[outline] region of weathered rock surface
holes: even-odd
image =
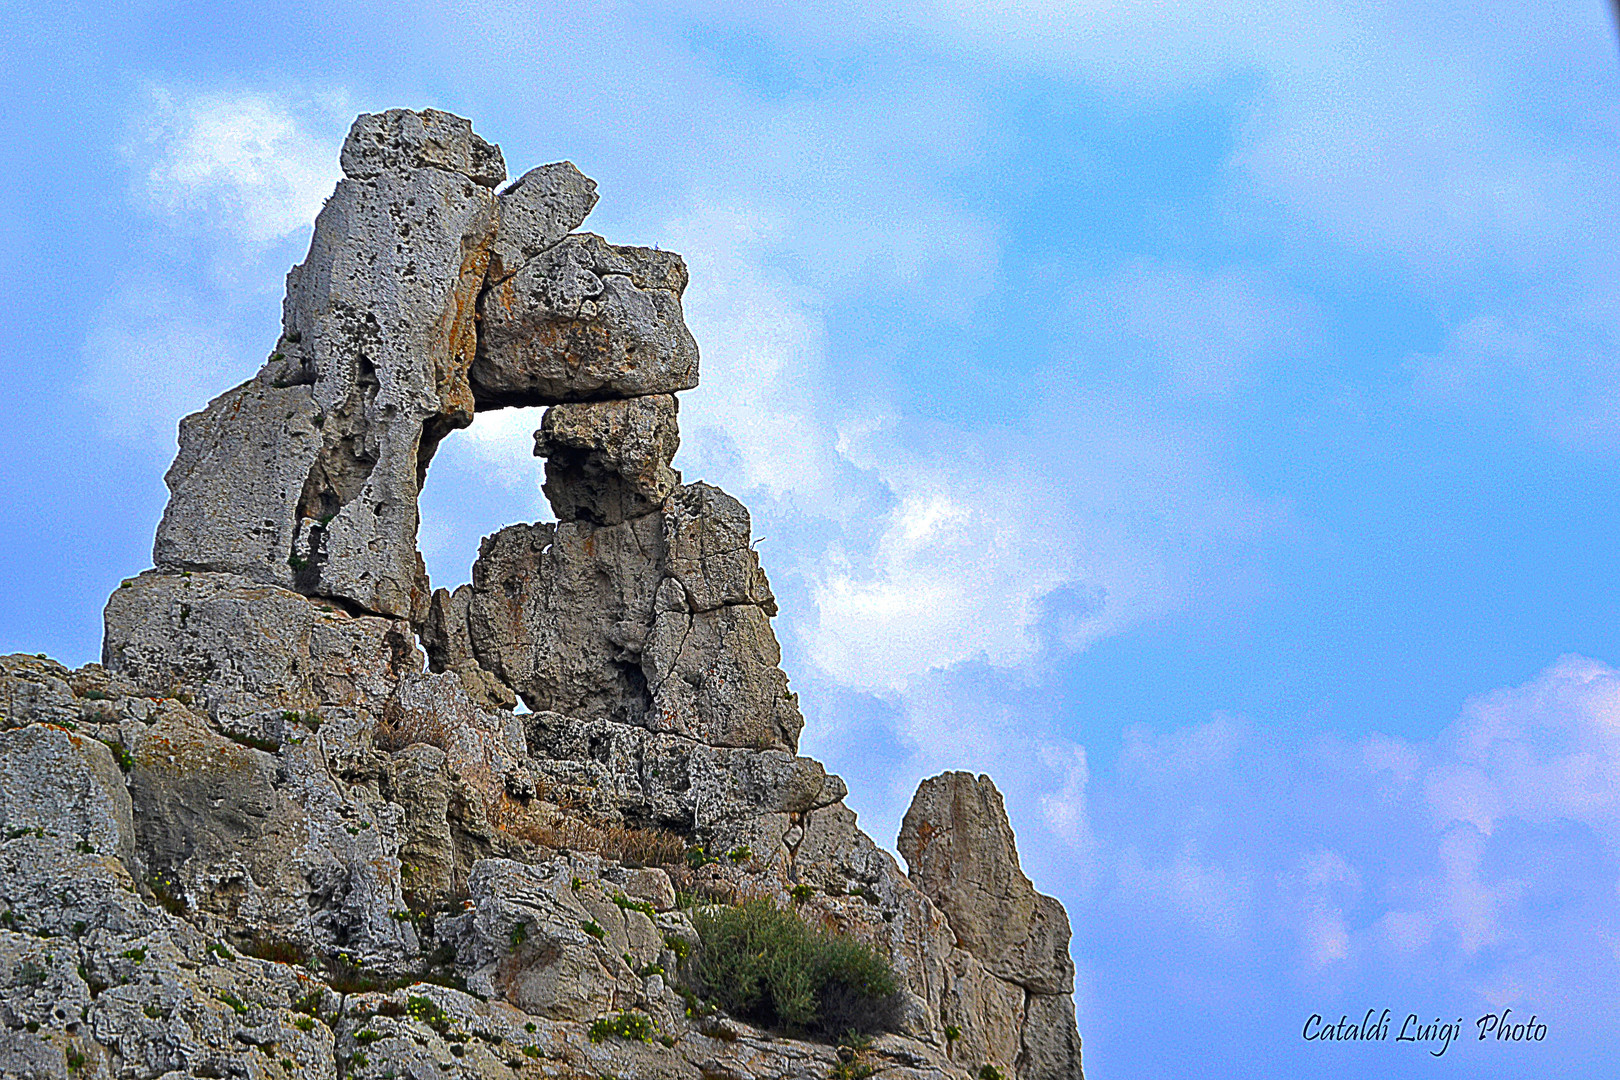
[[[677,401],[669,394],[615,401],[557,405],[548,410],[536,435],[535,455],[547,459],[544,490],[559,520],[610,525],[657,510],[681,478],[669,465],[678,448]]]
[[[999,792],[988,777],[952,771],[922,782],[904,819],[897,847],[911,868],[911,878],[946,915],[959,942],[994,975],[1026,990],[1030,1015],[1040,1021],[1035,1029],[1026,1028],[1020,1076],[1067,1076],[1079,1070],[1079,1037],[1074,1033],[1072,996],[1074,971],[1069,953],[1070,927],[1061,903],[1036,891],[1019,866],[1014,839]]]
[[[687,272],[679,257],[574,233],[596,202],[595,185],[566,162],[533,169],[505,191],[501,153],[450,114],[396,110],[357,120],[342,151],[344,178],[318,219],[308,258],[289,275],[281,338],[262,372],[184,421],[153,569],[123,583],[106,605],[103,661],[72,672],[42,657],[0,656],[0,1073],[7,1077],[505,1078],[530,1076],[782,1080],[866,1074],[895,1080],[1080,1077],[1066,914],[1022,875],[1000,797],[987,779],[951,773],[922,785],[900,838],[911,876],[859,828],[842,780],[795,752],[803,722],[770,625],[777,603],[754,550],[747,509],[714,486],[679,482],[676,391],[696,384],[697,351],[680,313]],[[842,1019],[879,1032],[866,1047],[840,1047],[756,1029],[698,999],[690,954],[703,944],[688,909],[758,897],[869,944],[892,963],[899,991]],[[437,443],[483,408],[550,405],[536,440],[557,522],[508,526],[484,540],[469,584],[431,593],[416,547],[417,499]]]
[[[697,385],[698,349],[684,322],[680,299],[687,283],[687,271],[679,255],[644,248],[615,246],[592,234],[575,234],[528,260],[514,275],[492,285],[483,299],[477,358],[470,373],[480,408],[625,398],[677,392]]]

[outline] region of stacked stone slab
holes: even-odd
[[[677,989],[681,944],[697,941],[671,880],[700,897],[764,896],[875,944],[891,958],[901,985],[880,1036],[855,1064],[897,1078],[968,1078],[989,1066],[1016,1080],[1079,1078],[1066,914],[1022,875],[999,796],[987,780],[954,773],[922,785],[900,840],[911,875],[858,828],[843,781],[795,751],[803,722],[770,626],[777,604],[752,545],[747,509],[716,487],[680,480],[677,393],[696,385],[699,356],[680,312],[687,271],[679,257],[575,232],[596,202],[595,184],[566,162],[534,169],[504,191],[501,153],[450,114],[398,110],[357,120],[341,153],[344,178],[317,220],[308,258],[289,275],[282,334],[263,371],[184,421],[152,569],[123,583],[106,605],[103,663],[72,672],[36,657],[0,657],[0,748],[7,764],[0,794],[0,1014],[40,1024],[0,1031],[0,1068],[40,1076],[286,1075],[518,1077],[542,1060],[555,1075],[820,1077],[849,1066],[833,1048],[690,1013]],[[436,445],[480,410],[547,405],[535,442],[556,522],[508,526],[483,541],[469,585],[432,592],[416,548],[417,502]],[[637,829],[729,857],[659,870],[600,853],[611,829]],[[649,1016],[669,1045],[586,1038],[594,1019],[627,1008]],[[366,979],[455,983],[364,993]]]

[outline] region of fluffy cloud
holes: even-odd
[[[163,87],[151,87],[128,148],[136,166],[138,191],[150,207],[178,221],[192,216],[206,222],[208,231],[226,231],[245,245],[260,246],[308,229],[339,177],[336,150],[342,136],[337,118],[351,109],[340,96],[300,108],[283,96],[251,91],[182,93]]]

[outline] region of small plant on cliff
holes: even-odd
[[[643,1013],[628,1011],[600,1018],[593,1023],[588,1032],[591,1041],[599,1043],[610,1037],[643,1042],[650,1042],[659,1034],[650,1017]]]
[[[693,973],[706,992],[713,994],[729,1012],[767,1025],[828,1035],[848,1029],[863,1031],[882,1029],[890,1019],[898,983],[889,962],[871,946],[852,937],[811,927],[791,911],[780,910],[769,899],[758,898],[734,907],[723,907],[700,913],[694,918],[703,946]]]

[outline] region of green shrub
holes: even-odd
[[[735,907],[725,907],[699,913],[694,920],[703,946],[693,971],[697,981],[731,1013],[767,1025],[828,1035],[854,1029],[859,1031],[880,1030],[890,1023],[898,984],[889,962],[872,947],[853,938],[812,928],[791,911],[780,910],[769,899],[759,898]]]
[[[588,1035],[592,1042],[600,1043],[610,1036],[633,1041],[650,1042],[659,1034],[650,1017],[643,1013],[627,1011],[597,1019],[590,1027]]]

